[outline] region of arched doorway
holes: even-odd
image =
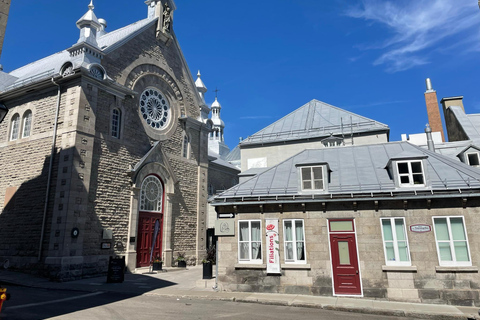
[[[150,258],[155,259],[155,257],[162,257],[163,214],[164,201],[164,189],[162,181],[156,175],[148,175],[143,181],[141,187],[139,199],[139,209],[137,255],[137,267],[144,267],[150,265]],[[158,230],[155,229],[155,224],[158,219]],[[154,245],[153,254],[152,253],[152,245]],[[156,233],[155,242],[153,240]]]

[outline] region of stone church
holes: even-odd
[[[4,202],[0,212],[0,263],[17,270],[27,270],[55,279],[67,280],[106,272],[110,256],[125,256],[128,270],[148,266],[152,256],[162,258],[166,266],[174,265],[179,254],[184,254],[191,265],[202,259],[205,248],[207,203],[208,137],[212,123],[208,118],[209,109],[197,89],[174,32],[174,12],[176,8],[174,0],[147,0],[145,11],[146,18],[108,33],[106,20],[96,18],[92,2],[85,14],[76,22],[79,32],[78,41],[71,47],[8,73],[0,72],[0,102],[10,110],[0,127],[0,196]],[[155,242],[154,251],[149,250]]]

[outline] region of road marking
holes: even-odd
[[[16,306],[7,307],[8,310],[12,310],[17,309],[31,307],[37,306],[51,304],[68,301],[90,297],[102,294],[105,292],[94,292],[96,293],[92,293],[79,296],[61,299],[51,301],[35,303],[28,304]]]

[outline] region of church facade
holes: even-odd
[[[211,129],[208,110],[203,104],[173,31],[173,13],[176,8],[173,0],[148,0],[145,19],[111,32],[106,31],[106,20],[96,18],[92,2],[86,14],[77,21],[81,36],[72,47],[8,73],[1,72],[0,103],[8,107],[9,113],[0,127],[0,161],[4,164],[0,170],[0,197],[5,201],[0,216],[0,262],[18,270],[29,270],[55,279],[68,280],[106,272],[109,256],[125,256],[127,268],[131,271],[149,265],[152,256],[162,258],[166,266],[175,265],[175,258],[184,254],[191,265],[202,259],[205,249],[207,207],[208,135]]]

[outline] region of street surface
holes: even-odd
[[[362,320],[398,320],[403,318],[339,312],[312,308],[306,308],[243,303],[224,301],[194,300],[183,298],[164,297],[152,294],[139,295],[101,292],[91,293],[57,290],[51,290],[10,286],[6,286],[8,291],[12,296],[11,300],[5,302],[0,315],[0,319],[31,320],[37,319],[92,320],[155,319],[169,320],[198,319],[230,319],[241,320],[264,319],[283,319],[308,320],[312,319],[329,320],[338,320],[343,319]]]

